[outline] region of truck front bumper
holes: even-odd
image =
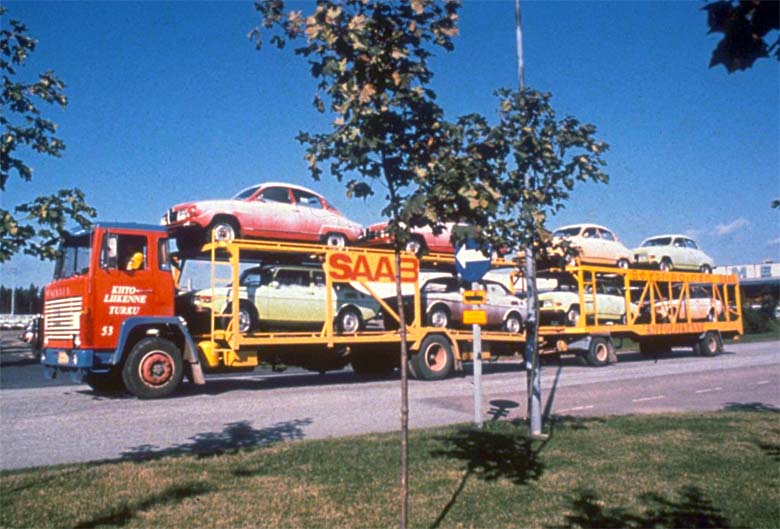
[[[113,351],[97,351],[90,349],[74,349],[66,350],[55,348],[48,348],[43,351],[41,362],[44,368],[44,375],[48,378],[55,378],[59,372],[69,372],[73,381],[81,381],[84,374],[91,373],[107,373],[112,367]]]

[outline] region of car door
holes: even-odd
[[[308,270],[296,268],[282,268],[277,269],[273,279],[266,290],[265,302],[266,306],[266,318],[280,326],[293,326],[308,323],[316,322],[317,305],[311,283],[311,276]]]
[[[298,219],[297,229],[301,234],[305,234],[307,239],[317,239],[321,234],[323,226],[332,226],[337,224],[332,217],[334,215],[325,209],[319,197],[311,193],[297,189],[292,189],[293,195],[297,209]]]
[[[256,237],[283,238],[294,238],[299,220],[299,212],[293,201],[288,188],[283,186],[270,186],[262,189],[250,203],[250,212],[242,220],[242,229]]]
[[[618,242],[614,234],[608,230],[600,228],[599,231],[601,254],[601,258],[611,261],[616,262],[623,254],[622,244]]]
[[[598,229],[594,227],[585,227],[582,231],[580,236],[578,242],[582,249],[582,255],[585,260],[591,260],[593,259],[600,260],[603,253],[603,250],[600,239]]]

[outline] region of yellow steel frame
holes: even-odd
[[[573,339],[592,334],[604,334],[639,337],[651,335],[700,333],[710,330],[739,334],[743,333],[738,280],[736,276],[674,272],[665,272],[596,266],[577,266],[566,269],[577,281],[582,312],[578,325],[570,327],[560,326],[540,326],[540,341],[550,344],[561,338]],[[343,250],[335,250],[325,245],[261,240],[213,241],[202,249],[210,253],[212,264],[212,298],[221,281],[216,272],[218,266],[231,266],[231,284],[239,285],[241,255],[303,255],[314,261],[322,261],[326,279],[327,318],[320,332],[254,332],[246,334],[237,333],[240,301],[240,288],[232,288],[230,294],[231,313],[227,325],[221,330],[216,324],[216,319],[226,317],[212,312],[210,335],[198,337],[200,346],[210,366],[249,367],[258,365],[257,351],[264,346],[305,345],[320,345],[327,348],[346,347],[362,344],[391,344],[400,342],[400,331],[364,331],[354,334],[341,335],[335,332],[332,295],[334,282],[329,269],[328,254],[335,251],[345,252],[353,256],[395,257],[392,250],[349,247]],[[599,322],[597,297],[594,296],[593,311],[585,311],[585,289],[589,284],[595,293],[598,281],[622,281],[626,297],[626,306],[631,307],[631,287],[642,288],[637,305],[647,302],[652,306],[658,299],[670,299],[673,283],[682,284],[677,302],[686,304],[687,321],[680,321],[675,317],[668,322],[657,321],[655,311],[651,309],[651,322],[638,323],[639,314],[628,314],[626,324],[604,324]],[[419,280],[414,286],[415,317],[411,324],[406,325],[407,339],[413,352],[418,350],[424,338],[433,333],[446,336],[452,345],[456,360],[468,360],[472,355],[460,346],[474,342],[471,331],[427,327],[422,320]],[[721,300],[725,313],[725,321],[692,321],[690,307],[690,285],[695,283],[710,285],[715,299]],[[511,344],[518,351],[526,340],[525,333],[516,334],[483,330],[482,335],[487,357],[490,344]],[[418,261],[428,266],[454,269],[454,256],[450,254],[428,254]],[[367,282],[357,282],[372,295],[389,315],[399,321],[398,314],[380,298]],[[494,267],[511,267],[517,264],[500,258],[492,263]],[[415,257],[412,253],[402,252],[406,258]],[[515,271],[514,278],[523,273]],[[594,323],[587,323],[591,315]]]
[[[578,324],[572,327],[558,326],[540,326],[540,335],[550,339],[563,335],[607,334],[638,337],[649,336],[691,334],[715,331],[743,335],[742,309],[737,275],[725,275],[684,272],[665,272],[653,270],[621,269],[610,267],[583,265],[566,269],[577,281],[581,315]],[[593,311],[586,310],[585,293],[589,285],[596,294],[598,283],[621,283],[624,290],[626,307],[631,307],[632,303],[638,307],[648,303],[650,309],[650,321],[640,321],[640,312],[627,311],[626,323],[599,323],[598,296],[593,295]],[[691,307],[691,285],[706,285],[711,289],[713,301],[719,301],[723,308],[723,319],[718,318],[714,321],[693,321]],[[666,302],[671,307],[669,321],[660,321],[654,309],[656,302]],[[631,289],[642,292],[637,300],[631,300]],[[677,317],[683,304],[686,309],[684,318]],[[679,287],[679,294],[674,295],[673,286]],[[594,322],[588,323],[590,317]]]

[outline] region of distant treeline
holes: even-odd
[[[42,312],[43,308],[43,288],[32,284],[28,287],[17,287],[13,289],[9,287],[0,286],[0,314],[9,314],[12,312],[11,307],[12,298],[14,298],[15,308],[14,313],[19,314],[37,314]],[[12,296],[12,289],[16,295]]]

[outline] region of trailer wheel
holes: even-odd
[[[591,337],[590,346],[586,355],[586,360],[591,366],[600,367],[607,365],[609,363],[610,351],[609,343],[607,339],[601,336]]]
[[[441,335],[433,334],[425,337],[418,352],[409,358],[409,366],[412,373],[416,379],[427,380],[440,380],[446,378],[452,370],[454,365],[454,357],[451,345],[447,338]]]
[[[89,373],[84,378],[84,382],[92,388],[93,392],[99,395],[107,395],[120,393],[124,391],[125,389],[122,381],[121,374],[118,370],[114,369],[107,373]]]
[[[133,347],[128,356],[122,372],[122,379],[128,391],[135,396],[142,399],[162,398],[167,396],[177,389],[183,378],[183,368],[182,355],[176,346],[168,340],[158,337],[147,337],[140,341]]]
[[[704,335],[693,347],[694,353],[704,356],[709,357],[715,356],[723,352],[723,346],[720,334],[714,331],[707,331]]]

